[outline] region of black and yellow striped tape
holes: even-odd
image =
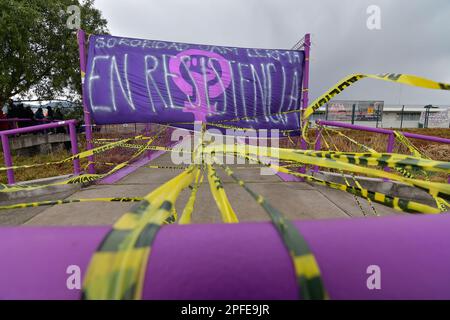
[[[49,206],[67,204],[75,203],[96,202],[138,202],[142,200],[142,198],[136,197],[113,197],[111,198],[93,198],[77,199],[73,199],[55,200],[35,202],[6,205],[0,206],[0,210],[19,209],[44,206]]]
[[[275,165],[269,162],[265,163],[258,159],[258,158],[247,155],[240,155],[238,156],[242,156],[250,160],[257,162],[262,165],[272,168],[273,170],[299,177],[311,182],[338,190],[344,191],[366,199],[369,199],[380,204],[384,205],[399,211],[411,213],[436,214],[441,212],[439,210],[433,207],[410,200],[397,197],[389,196],[379,192],[371,191],[362,187],[361,185],[351,186],[323,180],[310,175],[304,174],[287,169],[287,168]]]
[[[83,299],[141,299],[144,277],[153,241],[162,224],[172,215],[175,202],[180,192],[189,186],[196,176],[196,168],[190,168],[149,194],[138,204],[125,214],[113,225],[113,229],[106,236],[92,258],[83,285]]]
[[[300,233],[296,227],[287,219],[262,196],[254,191],[246,185],[244,181],[238,178],[228,166],[221,165],[227,174],[229,176],[249,193],[268,214],[272,222],[282,239],[291,257],[296,276],[299,293],[299,298],[306,300],[323,300],[328,298],[321,276],[319,265],[306,240]]]

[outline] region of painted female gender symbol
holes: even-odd
[[[231,72],[229,64],[227,60],[219,54],[207,51],[195,49],[190,49],[179,53],[178,55],[170,59],[169,64],[169,69],[171,73],[177,75],[173,79],[178,88],[189,97],[195,97],[194,103],[191,100],[185,101],[183,111],[193,113],[196,121],[206,122],[206,115],[216,113],[215,105],[210,103],[209,99],[218,97],[223,93],[230,84],[231,80]],[[192,78],[190,83],[184,78],[181,72],[181,66],[182,62],[188,70]],[[220,67],[220,72],[213,68],[212,61],[217,61]],[[200,67],[201,72],[191,71],[192,67]],[[210,85],[209,82],[217,79],[216,83]],[[195,87],[191,84],[193,79],[195,83]]]

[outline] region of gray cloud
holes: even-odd
[[[233,46],[268,48],[290,48],[307,32],[312,33],[311,98],[315,98],[340,79],[348,74],[357,72],[370,73],[390,72],[415,74],[450,83],[450,1],[446,0],[310,0],[134,0],[121,1],[97,0],[96,5],[108,20],[111,33],[116,35],[151,39]],[[344,99],[380,99],[389,104],[450,104],[450,93],[416,88],[365,79],[338,97]],[[382,30],[369,31],[366,26],[366,8],[373,4],[381,7]]]

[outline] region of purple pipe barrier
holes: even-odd
[[[56,122],[61,120],[38,119],[20,118],[2,118],[1,120],[0,118],[0,122]]]
[[[71,143],[72,156],[78,153],[77,137],[76,132],[76,120],[71,120],[59,121],[50,123],[26,127],[0,131],[0,135],[1,139],[4,158],[5,167],[12,167],[13,165],[11,152],[9,144],[9,140],[8,136],[13,135],[26,133],[39,131],[49,129],[66,126],[68,126],[69,130],[69,134]],[[8,184],[15,184],[14,169],[7,169],[6,171]],[[81,172],[79,159],[74,159],[73,162],[74,170],[74,174],[77,175]]]
[[[350,124],[341,122],[317,120],[316,122],[318,125],[331,126],[349,129],[376,133],[385,134],[389,135],[388,139],[387,152],[390,153],[393,151],[395,142],[394,131],[386,129],[379,128],[375,128],[364,126]],[[440,137],[417,134],[406,132],[402,132],[403,135],[408,138],[416,139],[439,143],[450,144],[450,139]],[[447,181],[450,185],[450,174]],[[388,181],[387,179],[383,179],[384,181]],[[385,170],[389,171],[387,167]]]
[[[316,123],[320,125],[339,127],[344,128],[363,131],[372,132],[389,135],[393,134],[393,130],[386,129],[380,128],[374,128],[365,126],[355,125],[350,124],[341,122],[317,120]],[[450,139],[433,136],[430,136],[405,132],[402,131],[403,135],[408,138],[423,140],[440,143],[450,144]]]
[[[436,216],[417,216],[295,222],[295,224],[308,241],[321,269],[324,283],[331,299],[450,299],[450,233],[450,215],[443,214]],[[201,225],[171,225],[163,227],[156,237],[149,260],[143,293],[143,299],[251,299],[296,299],[297,290],[294,273],[290,258],[273,225],[268,222],[256,223]],[[70,290],[66,287],[68,265],[78,265],[84,275],[92,254],[109,229],[105,227],[25,227],[0,229],[0,255],[2,259],[0,266],[0,299],[80,299],[80,289]],[[380,266],[381,290],[368,290],[367,283],[369,276],[366,269],[373,265]]]
[[[65,120],[38,125],[27,127],[20,128],[1,131],[0,130],[0,135],[9,135],[26,133],[38,131],[42,130],[55,128],[63,126],[66,126],[72,123],[76,125],[76,120],[71,119],[73,120]]]

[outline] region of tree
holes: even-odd
[[[94,0],[0,0],[0,107],[9,99],[15,96],[48,99],[59,97],[79,99],[81,90],[78,47],[76,39],[76,30],[72,30],[66,25],[70,15],[67,11],[69,6],[74,5],[80,7],[81,19],[81,27],[88,33],[107,33],[107,22],[102,16],[100,11],[94,7]]]

